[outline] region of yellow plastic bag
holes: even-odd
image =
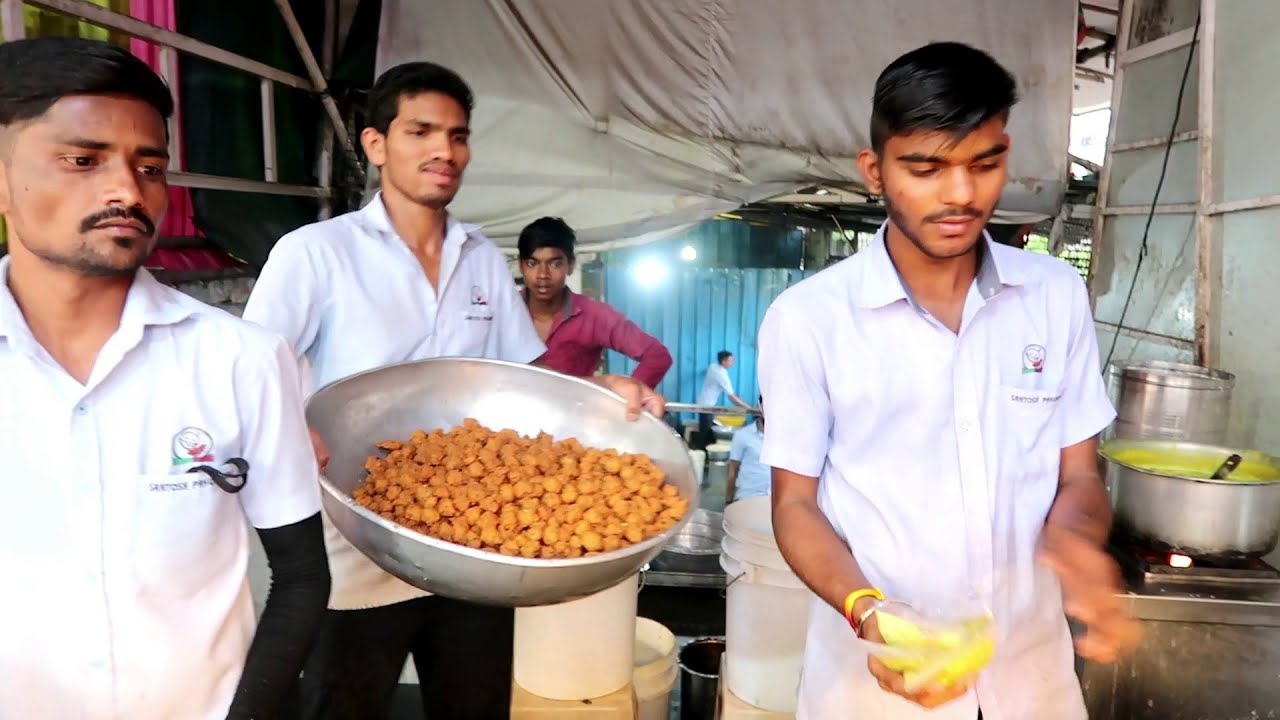
[[[914,692],[929,684],[946,687],[975,678],[995,655],[995,632],[993,618],[985,611],[957,619],[928,616],[900,603],[886,602],[875,608],[878,628],[885,644],[874,646],[872,653],[891,670],[903,673],[906,691]]]

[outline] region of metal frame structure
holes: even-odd
[[[1217,0],[1200,0],[1199,92],[1197,100],[1199,135],[1198,156],[1198,206],[1196,216],[1196,241],[1197,255],[1195,315],[1195,337],[1197,362],[1206,366],[1215,366],[1220,360],[1214,309],[1221,296],[1222,240],[1222,213],[1231,211],[1215,211],[1215,199],[1220,196],[1220,179],[1214,169],[1216,160],[1214,117],[1215,56],[1217,52]],[[1244,201],[1244,207],[1259,200]]]
[[[1222,302],[1223,246],[1224,218],[1230,214],[1280,207],[1280,193],[1223,201],[1223,179],[1220,175],[1222,144],[1215,100],[1215,86],[1224,79],[1217,76],[1217,59],[1221,52],[1217,26],[1222,0],[1199,0],[1200,28],[1197,40],[1199,89],[1196,100],[1197,128],[1173,135],[1173,144],[1196,141],[1196,201],[1156,205],[1155,213],[1194,215],[1196,262],[1194,278],[1195,310],[1193,339],[1173,338],[1129,327],[1119,329],[1124,335],[1138,335],[1170,346],[1192,349],[1197,363],[1215,367],[1222,359],[1220,306]],[[1118,52],[1109,135],[1115,137],[1125,82],[1126,69],[1134,64],[1191,45],[1193,29],[1180,30],[1135,48],[1128,47],[1136,3],[1132,0],[1123,4],[1119,27]],[[1120,153],[1162,147],[1170,141],[1167,135],[1122,143],[1109,143],[1099,184],[1094,233],[1095,243],[1101,241],[1109,218],[1126,215],[1144,215],[1151,210],[1150,206],[1108,206],[1108,198],[1114,166],[1112,159]]]
[[[84,0],[0,0],[0,21],[3,25],[3,39],[7,41],[25,38],[23,7],[27,5],[55,11],[150,42],[161,48],[161,74],[170,88],[176,88],[176,56],[180,51],[257,77],[260,81],[264,174],[261,181],[186,172],[181,163],[180,128],[172,132],[171,147],[174,169],[169,174],[170,184],[178,187],[318,198],[321,202],[320,217],[331,215],[332,179],[332,152],[335,138],[358,174],[362,175],[362,166],[338,107],[328,92],[327,73],[331,71],[333,60],[332,41],[336,34],[337,13],[331,2],[326,1],[325,45],[322,65],[312,52],[287,0],[275,0],[275,4],[306,66],[309,78],[304,78],[224,50],[181,34],[117,13]],[[274,91],[277,84],[295,88],[317,95],[322,101],[330,129],[324,133],[317,186],[278,183]]]
[[[1214,41],[1213,18],[1216,0],[1200,0],[1201,24],[1198,39],[1193,28],[1182,29],[1135,47],[1129,47],[1136,8],[1141,3],[1131,0],[1122,4],[1117,33],[1117,59],[1114,77],[1106,156],[1099,179],[1094,221],[1095,262],[1090,265],[1089,284],[1093,288],[1098,244],[1106,241],[1104,231],[1110,218],[1122,216],[1167,215],[1193,215],[1197,242],[1197,258],[1194,339],[1181,338],[1098,320],[1094,321],[1118,334],[1192,351],[1198,363],[1209,364],[1216,357],[1211,316],[1217,294],[1216,279],[1220,274],[1220,228],[1216,230],[1214,217],[1235,208],[1214,205],[1212,106]],[[1120,117],[1123,110],[1122,100],[1127,70],[1134,65],[1189,46],[1195,39],[1199,54],[1197,71],[1200,78],[1196,129],[1126,142],[1115,142]],[[1118,154],[1165,147],[1190,142],[1198,142],[1197,202],[1132,205],[1109,205],[1109,198],[1115,164],[1113,160]],[[1262,199],[1230,205],[1257,206]],[[1274,202],[1280,206],[1280,195]]]

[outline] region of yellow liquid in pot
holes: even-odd
[[[1161,452],[1138,449],[1127,449],[1114,452],[1110,456],[1120,462],[1152,473],[1198,479],[1209,479],[1227,458],[1200,457],[1171,452]],[[1257,482],[1269,482],[1280,478],[1280,470],[1270,464],[1246,457],[1239,465],[1225,480],[1244,483]]]

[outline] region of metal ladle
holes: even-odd
[[[1236,469],[1242,461],[1242,455],[1233,453],[1229,456],[1215,472],[1211,475],[1211,479],[1216,480],[1223,480],[1227,479],[1228,475]]]

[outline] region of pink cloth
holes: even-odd
[[[194,212],[190,194],[186,188],[171,187],[169,191],[169,208],[161,224],[160,231],[161,236],[192,237],[201,236],[192,219]],[[134,18],[171,31],[176,31],[177,27],[175,7],[175,0],[131,0],[130,15]],[[160,46],[133,37],[130,42],[131,53],[145,61],[155,72],[162,74]],[[178,140],[177,145],[184,154],[185,144],[182,137],[180,111],[178,107],[179,93],[175,76],[171,89],[175,102],[175,113],[170,125],[170,131]],[[182,164],[185,168],[185,157]]]

